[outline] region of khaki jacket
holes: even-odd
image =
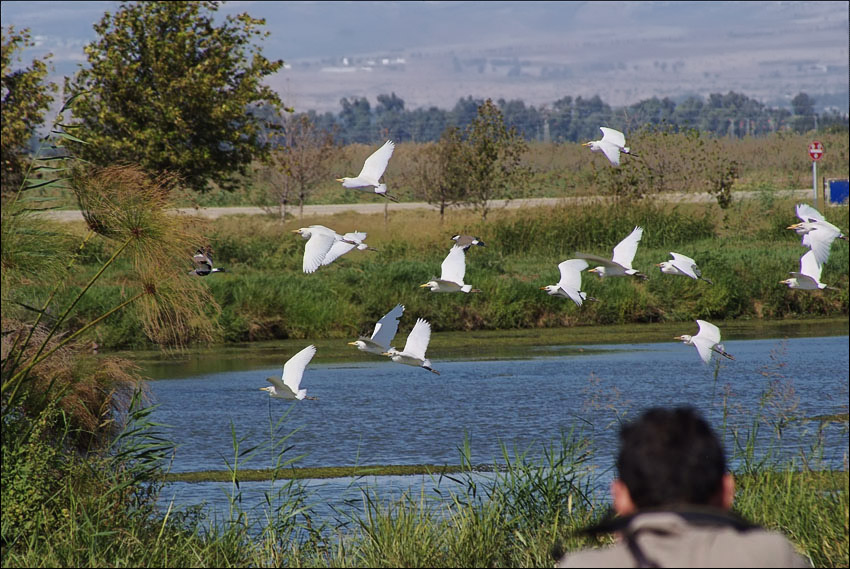
[[[567,554],[558,562],[557,567],[781,567],[797,568],[812,567],[810,561],[796,552],[791,543],[782,535],[759,528],[740,531],[732,527],[720,526],[692,525],[674,512],[643,513],[631,521],[624,532],[633,536],[631,549],[628,540],[620,538],[612,547],[585,550]]]

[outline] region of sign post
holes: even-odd
[[[824,151],[823,144],[818,141],[812,141],[808,147],[808,152],[812,160],[813,184],[814,202],[814,206],[817,207],[818,188],[817,185],[817,162],[823,157]]]

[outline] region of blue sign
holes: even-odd
[[[846,179],[830,179],[828,182],[828,195],[829,203],[837,205],[845,203],[850,195],[850,180]]]

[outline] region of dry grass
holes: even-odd
[[[138,366],[128,359],[116,357],[94,357],[89,342],[72,342],[58,348],[53,355],[34,366],[25,378],[18,406],[33,416],[53,402],[58,402],[57,406],[65,415],[69,426],[76,434],[73,439],[80,448],[88,448],[92,442],[106,442],[122,426],[120,419],[127,410],[133,391],[143,386]],[[2,325],[4,332],[2,339],[2,359],[9,367],[18,356],[21,362],[27,362],[34,357],[42,345],[46,343],[46,351],[55,347],[65,338],[61,334],[48,339],[48,329],[42,325],[34,329],[20,321],[4,319]],[[33,336],[21,354],[20,349],[31,331]]]

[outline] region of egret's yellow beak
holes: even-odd
[[[796,229],[800,227],[801,223],[797,223],[790,226],[786,227],[786,229]]]
[[[674,338],[674,339],[679,340],[683,340],[683,337],[681,336],[677,336],[675,337]]]
[[[428,285],[430,284],[427,283],[419,285],[419,288],[422,288],[430,286]]]
[[[357,343],[355,342],[348,342],[348,345],[357,345]]]
[[[661,267],[664,265],[660,263],[656,263],[658,264],[655,264],[655,266],[660,268]]]
[[[291,232],[295,233],[299,233],[300,231],[300,229],[295,229],[297,230],[291,230]]]
[[[583,143],[582,146],[590,146],[590,142],[585,142],[587,143]]]
[[[548,288],[545,286],[543,286],[538,288],[541,290],[545,290]]]
[[[342,178],[337,178],[336,181],[339,182],[344,182],[344,179]]]
[[[380,355],[388,356],[390,355],[389,352],[382,352],[382,354]]]

